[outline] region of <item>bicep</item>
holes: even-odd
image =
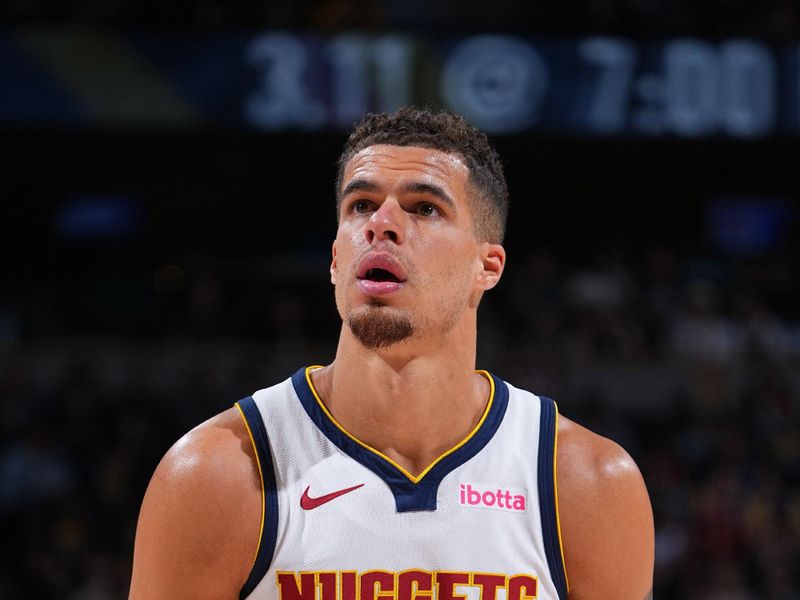
[[[260,491],[254,489],[249,464],[225,465],[225,458],[237,460],[241,457],[216,446],[213,452],[199,448],[180,448],[181,441],[162,460],[155,472],[144,497],[137,525],[130,596],[132,600],[237,598],[249,571],[258,541],[258,525],[260,517]]]
[[[648,494],[639,470],[627,453],[612,442],[591,434],[588,438],[589,443],[574,443],[559,451],[559,497],[563,543],[571,599],[594,598],[614,598],[620,600],[640,600],[648,598],[651,594],[654,562],[654,535],[652,511]]]

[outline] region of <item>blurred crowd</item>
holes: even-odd
[[[4,23],[69,24],[121,27],[163,28],[169,30],[219,30],[265,28],[309,29],[319,31],[407,29],[462,33],[474,30],[514,29],[531,33],[556,34],[598,33],[653,36],[670,35],[752,36],[776,40],[789,40],[800,34],[800,10],[793,0],[769,0],[757,3],[744,0],[588,0],[524,2],[517,0],[498,0],[488,9],[486,3],[478,0],[448,0],[432,3],[415,0],[269,0],[250,0],[233,4],[218,0],[185,0],[167,3],[142,0],[71,0],[54,4],[40,0],[2,0],[0,11]]]
[[[741,255],[710,250],[689,252],[658,244],[634,250],[602,244],[579,258],[560,253],[569,242],[513,252],[502,284],[482,302],[479,324],[479,365],[516,384],[555,398],[564,414],[621,443],[640,464],[653,501],[656,523],[656,598],[711,600],[800,600],[800,280],[798,237],[793,244]],[[3,294],[0,305],[0,598],[108,600],[126,597],[138,508],[149,478],[162,454],[185,431],[259,388],[284,379],[302,365],[331,360],[338,329],[324,255],[290,253],[256,257],[176,255],[146,274],[124,272],[112,255],[105,275],[66,272],[66,266],[40,277],[37,265],[20,295]],[[353,29],[462,35],[473,31],[510,30],[533,35],[611,34],[656,39],[660,36],[755,36],[779,43],[800,38],[800,4],[791,0],[687,0],[499,1],[453,0],[431,3],[418,0],[192,1],[105,0],[0,0],[0,16],[5,26],[66,25],[218,32],[276,27],[323,32]],[[89,264],[97,258],[75,254],[62,264]]]
[[[515,383],[556,398],[565,414],[626,446],[640,465],[652,497],[657,529],[655,597],[728,600],[800,598],[800,385],[799,280],[789,251],[753,258],[683,256],[665,247],[654,247],[635,256],[613,247],[595,252],[592,260],[568,261],[552,249],[529,250],[510,263],[503,284],[488,295],[481,308],[479,364]],[[263,258],[273,276],[260,278],[253,261],[208,262],[202,270],[187,263],[156,272],[152,285],[173,297],[172,328],[150,339],[121,336],[16,338],[0,345],[0,521],[4,535],[0,565],[0,598],[104,600],[126,597],[137,512],[146,484],[161,455],[182,433],[260,387],[282,380],[302,365],[331,360],[338,326],[323,261],[304,268],[322,272],[311,284],[297,264]],[[275,275],[293,273],[306,287]]]

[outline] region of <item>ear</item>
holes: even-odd
[[[483,242],[480,255],[482,268],[478,278],[478,284],[481,290],[485,291],[491,289],[497,285],[503,273],[506,257],[505,249],[502,245]]]
[[[332,284],[336,285],[336,270],[337,266],[336,261],[336,241],[334,241],[332,245],[332,259],[330,267],[330,275]]]

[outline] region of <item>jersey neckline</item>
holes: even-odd
[[[487,371],[476,371],[490,382],[490,399],[480,421],[464,440],[440,456],[416,477],[391,459],[353,436],[336,422],[314,388],[310,375],[317,365],[299,369],[292,377],[293,386],[304,409],[320,431],[339,449],[383,479],[393,493],[398,512],[425,510],[435,510],[438,487],[445,476],[477,454],[491,439],[502,421],[508,402],[508,390],[504,382]]]

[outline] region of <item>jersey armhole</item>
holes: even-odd
[[[550,398],[540,397],[541,403],[540,430],[538,460],[538,484],[541,524],[546,556],[552,579],[557,589],[559,600],[567,600],[569,586],[564,560],[558,509],[558,499],[556,475],[557,464],[556,457],[558,426],[558,412],[556,403]]]
[[[274,554],[277,537],[278,515],[277,489],[273,463],[266,429],[260,412],[252,397],[246,397],[235,404],[243,419],[255,451],[261,484],[262,494],[262,505],[259,541],[249,576],[240,593],[240,599],[245,599],[251,594],[268,570]]]

